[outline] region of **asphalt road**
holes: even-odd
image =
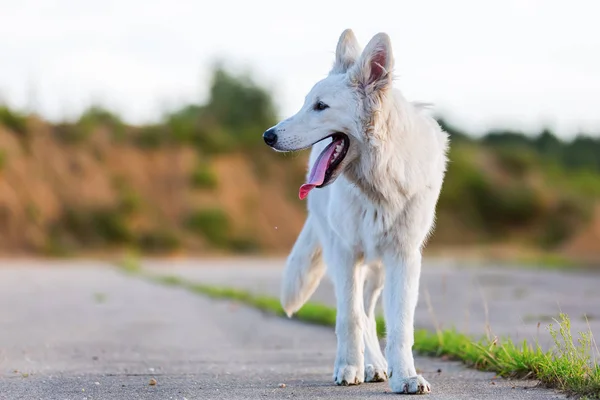
[[[0,399],[70,400],[75,399],[228,399],[390,399],[387,383],[361,385],[357,387],[336,387],[331,377],[335,350],[335,337],[332,329],[307,325],[295,321],[270,316],[227,301],[215,301],[175,288],[165,287],[127,276],[105,264],[93,262],[0,262]],[[563,398],[552,391],[535,387],[535,382],[494,379],[494,375],[466,369],[457,363],[418,357],[417,366],[432,385],[431,399],[544,399]],[[231,260],[228,265],[218,264],[219,277],[228,268],[232,277],[248,266]],[[215,264],[204,264],[205,274]],[[249,284],[252,276],[246,276],[244,283]]]
[[[563,271],[488,265],[484,267],[457,261],[428,259],[424,262],[421,277],[420,294],[415,319],[415,326],[431,330],[455,327],[459,331],[478,336],[488,333],[493,336],[508,337],[520,343],[524,338],[530,343],[538,342],[546,350],[554,345],[547,328],[562,311],[570,317],[573,334],[591,329],[598,336],[600,332],[600,271]],[[279,297],[280,282],[284,259],[215,259],[211,260],[194,260],[144,261],[143,265],[150,271],[181,276],[189,280],[220,285],[239,287],[257,293]],[[326,276],[310,300],[336,306],[333,287]],[[380,301],[379,310],[383,313]]]

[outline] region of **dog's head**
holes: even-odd
[[[332,183],[351,163],[357,159],[368,142],[375,115],[381,110],[385,95],[392,85],[393,56],[389,36],[384,33],[379,33],[373,37],[362,52],[353,32],[349,28],[340,35],[336,51],[334,65],[328,76],[316,84],[307,95],[303,106],[296,114],[266,131],[263,135],[265,142],[275,150],[287,152],[305,149],[325,140],[332,141],[321,153],[311,169],[307,183],[300,188],[300,198],[304,199],[313,188],[320,188]]]

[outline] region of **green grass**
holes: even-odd
[[[490,338],[484,337],[476,339],[452,329],[432,331],[421,329],[415,331],[414,350],[420,354],[462,361],[467,366],[475,369],[494,372],[499,376],[507,378],[536,379],[549,388],[553,388],[579,398],[600,399],[600,369],[594,357],[595,352],[600,357],[591,331],[580,333],[576,341],[572,336],[569,317],[561,313],[555,321],[556,325],[550,324],[548,328],[557,349],[551,351],[543,351],[539,345],[524,341],[518,344],[509,339]],[[236,301],[274,315],[285,317],[278,298],[260,295],[239,289],[191,282],[180,277],[171,275],[157,275],[144,272],[135,258],[130,256],[118,265],[124,272],[145,278],[155,283],[180,288],[216,299]],[[335,326],[336,310],[326,305],[312,302],[308,302],[291,318],[308,323],[326,326]],[[377,332],[380,337],[385,337],[385,323],[382,317],[377,317]]]
[[[101,304],[105,303],[107,299],[107,295],[105,293],[99,292],[97,292],[93,294],[93,296],[95,303]]]
[[[536,267],[544,269],[574,269],[580,267],[580,266],[577,262],[559,254],[547,252],[539,255],[519,257],[516,260],[519,266]]]

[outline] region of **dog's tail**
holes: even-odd
[[[321,247],[309,217],[304,225],[302,230],[296,241],[288,258],[283,274],[280,300],[284,310],[289,317],[299,310],[315,291],[325,272],[325,266],[322,260],[321,251]]]

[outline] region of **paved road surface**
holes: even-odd
[[[527,339],[529,343],[537,341],[545,348],[550,348],[553,343],[546,328],[562,310],[570,316],[573,334],[590,329],[600,337],[600,272],[572,272],[490,266],[485,268],[445,261],[426,260],[422,271],[420,296],[415,321],[417,327],[432,329],[456,327],[460,331],[479,336],[485,334],[488,324],[493,335],[504,337],[508,336],[517,341]],[[142,264],[152,271],[182,276],[188,279],[221,285],[234,286],[279,297],[280,277],[285,260],[277,259],[250,259],[234,261],[230,260],[202,260],[146,261]],[[335,300],[332,284],[325,278],[311,299],[334,306]]]
[[[391,399],[386,384],[364,384],[357,387],[335,387],[331,378],[336,338],[331,329],[306,325],[293,321],[270,316],[224,301],[213,301],[178,289],[159,286],[122,274],[100,262],[0,262],[0,400],[141,399],[288,399]],[[493,379],[493,375],[465,369],[458,364],[418,357],[417,364],[432,384],[434,392],[429,399],[542,399],[563,398],[552,391],[532,387],[535,383]],[[148,385],[154,377],[156,385]]]

